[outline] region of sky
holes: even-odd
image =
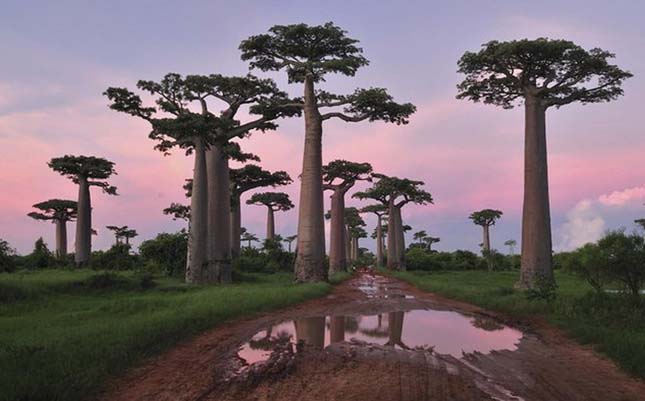
[[[108,86],[134,87],[138,79],[157,80],[167,73],[244,75],[249,71],[237,48],[242,40],[277,24],[334,22],[359,41],[370,64],[353,77],[331,76],[320,88],[346,94],[358,87],[386,87],[400,102],[412,102],[418,107],[409,124],[326,122],[322,153],[325,162],[340,158],[360,162],[370,162],[379,173],[422,180],[435,199],[434,205],[405,207],[403,222],[442,239],[436,250],[477,249],[483,233],[467,217],[474,209],[495,208],[505,213],[491,232],[493,247],[506,252],[504,242],[509,239],[520,241],[523,167],[523,113],[521,107],[510,110],[454,99],[460,76],[455,63],[465,51],[476,51],[485,41],[545,37],[571,40],[586,48],[600,47],[616,54],[615,63],[635,75],[624,84],[625,95],[614,102],[590,105],[571,105],[547,112],[547,135],[554,249],[568,250],[598,239],[607,229],[635,230],[633,219],[645,217],[645,138],[642,118],[645,101],[645,3],[638,1],[448,1],[239,1],[4,1],[0,15],[0,237],[22,253],[29,252],[40,235],[53,247],[54,226],[27,217],[32,204],[51,198],[75,199],[78,191],[73,183],[49,169],[46,161],[65,154],[95,155],[115,161],[118,174],[110,181],[120,189],[117,198],[93,189],[94,249],[106,249],[114,240],[106,225],[128,225],[141,233],[134,245],[161,232],[174,232],[185,226],[160,212],[172,202],[186,202],[180,185],[192,174],[192,160],[178,150],[166,157],[154,150],[145,123],[108,109],[103,92]],[[264,169],[288,171],[294,179],[299,175],[302,159],[304,121],[297,118],[279,121],[280,129],[241,140],[242,149],[260,155]],[[243,225],[252,232],[264,236],[266,213],[261,206],[243,206]],[[285,236],[296,233],[297,213],[296,209],[276,216],[276,230]],[[301,86],[287,83],[285,73],[255,73],[273,79],[292,95],[300,95]],[[295,183],[277,190],[288,192],[297,206],[299,185]],[[366,216],[369,233],[376,224],[371,216]],[[348,205],[362,206],[366,203],[348,199]],[[371,238],[360,244],[373,249]],[[74,230],[70,225],[70,247]]]

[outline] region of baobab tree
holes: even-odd
[[[106,226],[106,228],[114,233],[115,237],[115,245],[121,244],[120,243],[122,238],[124,238],[124,233],[128,230],[128,226],[118,226],[108,225],[110,226]]]
[[[38,209],[38,212],[30,212],[28,216],[37,220],[50,221],[55,224],[56,252],[56,256],[60,258],[67,254],[67,222],[74,221],[77,215],[77,202],[71,200],[52,199],[32,205],[34,209]]]
[[[439,237],[435,237],[429,236],[424,239],[425,245],[426,243],[426,248],[428,251],[432,251],[432,245],[435,243],[441,242]]]
[[[421,231],[416,232],[413,234],[413,238],[419,246],[424,247],[425,242],[428,237],[428,235],[426,231],[425,230],[421,230]]]
[[[491,252],[490,239],[490,226],[495,225],[496,221],[503,215],[502,211],[491,209],[484,209],[482,210],[473,212],[469,217],[473,222],[473,223],[482,227],[483,231],[483,238],[482,247],[484,252]]]
[[[356,181],[369,179],[372,172],[372,166],[368,163],[358,163],[345,160],[333,160],[323,167],[323,189],[332,191],[331,200],[331,210],[329,268],[329,276],[339,272],[347,270],[347,258],[345,245],[347,240],[345,237],[346,232],[345,227],[345,194],[355,185]]]
[[[515,240],[511,239],[506,241],[505,241],[504,245],[508,246],[509,248],[509,254],[512,256],[514,256],[515,252],[515,247],[517,244],[517,242]]]
[[[304,87],[303,97],[291,105],[303,109],[305,120],[305,141],[301,179],[297,248],[295,267],[296,281],[301,282],[326,280],[325,257],[324,216],[322,170],[322,144],[323,122],[332,119],[339,119],[346,122],[375,121],[379,120],[399,124],[406,124],[415,107],[411,103],[397,104],[384,88],[358,89],[350,95],[338,95],[314,89],[316,84],[324,81],[326,74],[337,73],[353,77],[359,68],[368,64],[368,60],[362,56],[362,49],[356,46],[358,41],[346,36],[346,32],[329,21],[325,25],[311,26],[306,24],[278,25],[271,27],[268,33],[250,37],[241,43],[242,59],[250,62],[250,67],[266,71],[286,70],[290,82],[302,83]],[[344,106],[342,112],[337,109]]]
[[[275,220],[274,213],[277,211],[287,211],[295,207],[289,198],[288,194],[280,192],[265,192],[261,193],[256,193],[251,196],[251,198],[247,200],[247,204],[259,205],[267,207],[267,223],[266,240],[270,241],[274,241],[276,236],[275,233]]]
[[[402,222],[401,214],[401,210],[406,204],[413,203],[421,205],[432,204],[433,200],[431,194],[421,188],[425,182],[387,176],[380,174],[372,175],[379,180],[371,187],[364,191],[355,193],[354,197],[361,199],[373,199],[388,207],[387,260],[387,265],[388,269],[397,270],[405,270],[405,264],[404,257],[405,251],[405,243],[404,234],[405,228]]]
[[[184,78],[177,74],[169,73],[160,82],[139,81],[136,87],[157,97],[157,106],[164,116],[157,116],[155,107],[144,107],[139,96],[124,88],[109,88],[104,94],[112,101],[111,108],[147,120],[153,128],[149,138],[160,141],[156,148],[166,154],[173,147],[185,148],[186,152],[195,154],[191,203],[191,227],[189,238],[191,261],[186,273],[186,282],[197,283],[231,282],[231,204],[229,174],[230,140],[247,136],[254,130],[267,131],[277,127],[273,120],[285,116],[300,115],[300,109],[279,106],[288,101],[286,94],[278,89],[273,81],[248,75],[244,77],[226,77],[218,74],[204,75],[190,75]],[[244,124],[236,119],[236,115],[243,105],[250,105],[249,112],[256,118]],[[216,100],[224,104],[224,109],[217,115],[209,109],[210,100]]]
[[[358,209],[354,207],[349,207],[344,209],[344,227],[346,231],[345,244],[345,250],[350,265],[357,259],[358,243],[358,238],[367,236],[363,228],[367,225],[361,216]]]
[[[638,225],[638,226],[644,230],[645,230],[645,219],[638,219],[634,220],[634,223]]]
[[[293,236],[289,236],[285,237],[283,241],[288,243],[288,252],[291,253],[292,247],[292,242],[296,240],[297,239],[297,235],[291,235]]]
[[[248,232],[244,232],[241,237],[242,242],[243,241],[247,241],[247,248],[250,249],[251,247],[251,242],[259,242],[259,240],[257,236],[253,234]]]
[[[524,189],[521,250],[521,276],[518,284],[519,288],[533,288],[543,280],[553,280],[551,227],[548,182],[546,134],[546,111],[551,107],[558,107],[577,102],[584,104],[612,101],[623,94],[622,82],[633,75],[608,62],[615,54],[597,48],[586,50],[570,41],[540,38],[535,40],[528,39],[505,42],[493,41],[486,43],[479,52],[466,52],[458,62],[458,71],[467,76],[458,86],[458,98],[500,106],[506,109],[512,108],[523,100],[525,115],[525,132]]]
[[[376,250],[376,266],[379,268],[384,267],[384,242],[383,217],[387,215],[387,206],[380,204],[374,204],[363,207],[360,211],[362,213],[374,213],[377,217],[377,223],[375,228]]]
[[[138,237],[138,232],[134,229],[130,229],[128,228],[122,232],[122,238],[126,239],[125,240],[125,244],[129,246],[130,244],[130,239],[135,238],[137,235]]]
[[[231,235],[232,257],[238,257],[240,250],[241,224],[241,214],[240,199],[241,195],[250,190],[262,187],[273,187],[291,184],[292,180],[288,173],[284,171],[271,172],[263,169],[260,166],[252,164],[248,164],[238,169],[230,169],[231,195]]]
[[[116,173],[114,169],[114,163],[106,159],[92,156],[80,156],[67,155],[57,158],[52,158],[48,164],[50,168],[64,176],[79,186],[79,191],[77,205],[77,214],[75,244],[75,262],[77,266],[88,264],[91,253],[91,237],[92,233],[90,187],[95,186],[101,188],[107,195],[117,195],[117,188],[109,184],[106,180]]]

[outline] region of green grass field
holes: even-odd
[[[540,300],[529,301],[524,293],[513,289],[513,285],[519,279],[519,272],[447,271],[445,272],[395,272],[394,276],[409,282],[424,290],[472,303],[491,310],[503,312],[518,318],[539,315],[565,330],[578,341],[585,344],[592,344],[598,350],[614,360],[626,371],[638,377],[645,378],[645,302],[638,306],[621,296],[615,294],[600,298],[590,293],[591,287],[576,277],[558,272],[556,278],[559,287],[557,298],[551,302]]]
[[[32,273],[0,274],[0,400],[61,400],[70,401],[86,399],[96,392],[107,377],[118,374],[147,356],[155,355],[180,341],[232,318],[282,307],[326,294],[332,286],[326,283],[298,285],[292,284],[292,274],[257,274],[245,276],[243,282],[234,285],[201,287],[184,285],[180,279],[156,278],[157,286],[144,290],[139,287],[139,279],[131,273],[120,274],[116,283],[106,283],[95,279],[96,273],[91,271],[46,270]],[[335,277],[332,281],[338,282],[347,277]]]

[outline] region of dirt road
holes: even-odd
[[[637,401],[645,401],[645,383],[627,376],[611,362],[566,338],[560,331],[540,322],[514,322],[476,307],[422,292],[402,282],[390,278],[364,273],[336,287],[331,295],[271,314],[239,320],[201,335],[152,360],[113,383],[102,399],[106,401],[255,400],[436,400]]]

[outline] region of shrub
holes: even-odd
[[[48,248],[42,237],[41,237],[34,243],[34,249],[31,254],[25,256],[21,258],[22,267],[30,270],[39,269],[50,268],[56,266],[56,260],[52,253]]]
[[[130,254],[131,245],[123,244],[119,244],[116,244],[106,251],[97,251],[92,253],[91,264],[90,264],[93,269],[100,270],[131,270],[138,266],[138,259],[136,255]]]
[[[623,284],[626,289],[633,299],[640,301],[640,291],[645,281],[645,242],[643,237],[635,234],[627,235],[622,231],[613,231],[606,234],[602,239],[598,241],[598,246],[606,262],[610,277]]]
[[[144,264],[149,267],[153,266],[157,267],[164,273],[170,276],[184,276],[187,257],[188,234],[183,230],[177,233],[164,233],[158,234],[156,238],[144,241],[139,247],[140,255]]]
[[[14,258],[15,254],[15,249],[11,248],[8,242],[0,239],[0,272],[11,272],[15,271],[16,267]]]
[[[582,278],[588,282],[596,292],[600,294],[604,293],[605,286],[611,279],[609,261],[605,252],[596,244],[587,244],[573,252],[563,253],[558,258],[563,270],[574,274]]]

